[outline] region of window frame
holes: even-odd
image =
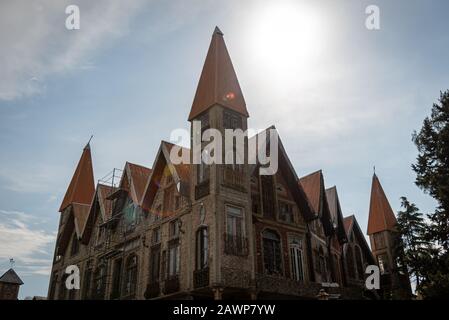
[[[265,274],[277,276],[283,276],[284,274],[283,252],[282,239],[278,231],[270,228],[266,228],[261,231],[262,251],[263,270]],[[271,247],[272,253],[271,251],[272,259],[268,261],[268,256],[270,247]],[[273,238],[267,237],[269,235],[275,236]],[[267,264],[271,268],[267,268]]]
[[[302,238],[298,236],[290,236],[289,239],[289,252],[291,272],[291,278],[296,281],[300,282],[304,282],[305,277],[304,258],[303,242],[304,242]],[[294,260],[294,258],[298,258],[299,256],[299,262]],[[294,257],[293,252],[296,252],[296,257]],[[293,243],[297,241],[300,243]]]
[[[196,270],[202,270],[208,267],[209,263],[208,264],[209,252],[209,239],[208,228],[205,226],[201,226],[196,232]]]

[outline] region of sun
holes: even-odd
[[[260,65],[264,68],[269,69],[271,73],[281,76],[287,75],[298,70],[306,71],[319,57],[324,50],[326,42],[325,31],[325,18],[318,10],[297,1],[276,1],[255,10],[250,21],[250,53],[252,58]]]

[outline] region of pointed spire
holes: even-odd
[[[91,155],[90,144],[89,142],[84,149],[80,159],[65,195],[60,207],[59,212],[61,212],[68,206],[73,203],[84,204],[90,204],[95,191],[95,188]]]
[[[249,116],[246,108],[246,104],[231,60],[224,41],[222,31],[216,26],[212,38],[206,58],[200,78],[188,120],[190,121],[197,116],[215,104],[219,104],[223,106],[231,109],[245,116]]]
[[[388,230],[395,231],[395,227],[397,223],[397,221],[392,209],[376,174],[374,173],[373,175],[371,193],[368,226],[367,234],[370,235],[379,232]]]
[[[93,137],[93,135],[91,135],[91,136],[88,141],[88,142],[85,147],[84,149],[90,149],[90,143]]]

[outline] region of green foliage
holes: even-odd
[[[400,235],[400,239],[396,248],[397,264],[403,273],[408,274],[415,278],[416,282],[419,284],[422,277],[423,270],[429,257],[428,250],[430,246],[429,242],[426,239],[426,224],[424,221],[423,215],[416,206],[415,204],[411,203],[405,197],[401,197],[401,206],[404,210],[398,212],[397,221],[398,219],[397,229]]]
[[[439,205],[435,212],[428,215],[430,221],[429,240],[434,240],[439,244],[446,253],[449,249],[449,149],[449,90],[440,94],[439,103],[434,104],[432,108],[431,116],[426,118],[420,131],[413,134],[413,140],[418,150],[418,155],[416,163],[411,166],[417,175],[415,184],[437,200]]]
[[[399,212],[398,227],[402,237],[401,247],[403,251],[399,259],[403,267],[407,266],[410,273],[416,277],[419,291],[425,299],[449,298],[449,90],[441,93],[438,103],[433,105],[430,117],[426,118],[420,131],[413,134],[413,140],[418,150],[417,162],[411,166],[417,175],[415,184],[438,201],[438,205],[434,212],[427,215],[428,224],[423,218],[414,204],[410,204],[406,199],[402,197],[402,206],[406,210]]]

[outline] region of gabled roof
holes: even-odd
[[[190,154],[190,149],[186,148],[164,141],[162,141],[154,162],[153,169],[150,175],[140,204],[143,209],[148,210],[150,209],[163,176],[169,174],[171,174],[179,192],[184,196],[189,197],[190,164],[173,164],[170,159],[170,153],[175,145],[181,152]],[[168,166],[168,171],[164,169]]]
[[[82,232],[82,236],[81,238],[83,243],[86,244],[88,243],[97,217],[97,212],[99,212],[101,216],[102,222],[106,221],[110,218],[112,209],[112,201],[106,199],[113,191],[113,187],[98,183],[97,186],[96,191],[89,209],[88,217]]]
[[[5,272],[0,278],[0,282],[20,285],[24,284],[23,282],[17,274],[11,267],[10,269]]]
[[[57,242],[59,246],[57,250],[59,255],[63,255],[72,237],[73,230],[78,239],[82,239],[83,233],[89,217],[89,213],[91,208],[91,204],[86,204],[72,203],[68,218]]]
[[[365,255],[366,258],[369,259],[369,263],[374,264],[375,264],[375,260],[367,241],[359,225],[355,216],[351,214],[351,216],[346,217],[345,216],[343,220],[348,239],[349,239],[352,233],[354,233],[354,237],[358,238],[358,242],[361,246],[364,251]]]
[[[127,162],[125,166],[125,171],[129,174],[131,185],[132,191],[131,196],[134,202],[138,204],[141,202],[145,188],[151,173],[151,169],[143,166]]]
[[[319,215],[321,207],[322,193],[323,186],[322,183],[322,171],[320,170],[310,174],[299,179],[299,182],[306,194],[311,205],[315,215]]]
[[[289,190],[305,219],[308,220],[313,218],[313,211],[305,193],[302,187],[298,182],[298,177],[294,168],[286,152],[281,139],[278,133],[278,168],[282,173]],[[254,145],[258,148],[267,148],[266,140],[267,141],[266,137],[270,137],[268,130],[276,130],[275,126],[270,126],[270,127],[255,135],[249,139],[249,145]],[[258,175],[260,164],[250,164],[250,172],[254,175]],[[261,137],[264,132],[265,136]],[[261,146],[260,140],[263,141]]]
[[[246,104],[232,63],[223,38],[223,33],[216,27],[213,33],[211,41],[200,78],[192,105],[188,120],[190,121],[194,118],[214,105],[218,104],[231,109],[245,116],[249,116],[246,108]]]
[[[326,194],[327,201],[332,222],[337,228],[337,233],[339,240],[345,242],[346,240],[346,234],[343,221],[343,217],[341,208],[338,195],[336,186],[334,186],[325,190]]]
[[[370,204],[368,225],[367,234],[369,235],[386,230],[395,231],[395,227],[397,223],[397,221],[392,209],[376,174],[374,174],[372,180],[371,195]]]
[[[326,235],[331,235],[333,228],[328,204],[324,184],[324,178],[321,170],[315,172],[303,177],[299,179],[298,183],[302,186],[312,207],[315,216],[320,218]]]
[[[88,219],[90,208],[90,204],[82,204],[74,203],[73,205],[72,203],[73,209],[72,208],[73,212],[75,231],[79,239],[80,237],[81,239],[84,228]]]
[[[61,212],[68,207],[71,203],[86,204],[90,204],[95,190],[92,162],[91,153],[89,144],[88,143],[84,149],[73,176],[64,197],[60,207],[59,212]]]
[[[352,216],[344,217],[344,226],[346,234],[349,236],[350,231],[351,231],[354,219],[355,218],[354,215],[350,215]]]

